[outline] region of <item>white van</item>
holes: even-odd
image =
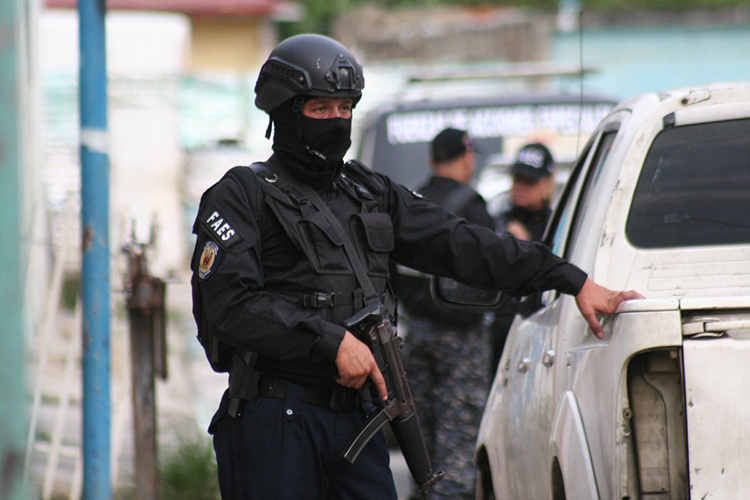
[[[510,163],[518,150],[527,142],[545,142],[557,161],[570,162],[574,159],[577,145],[584,143],[597,124],[615,106],[616,101],[610,97],[599,95],[585,95],[550,92],[486,93],[473,95],[455,95],[412,100],[400,100],[379,106],[368,113],[363,125],[357,158],[375,171],[386,174],[395,181],[413,190],[426,181],[429,175],[429,144],[437,133],[447,127],[466,130],[476,147],[476,172],[477,178],[486,166]]]

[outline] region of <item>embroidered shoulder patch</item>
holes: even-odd
[[[204,246],[202,253],[201,253],[198,270],[198,275],[200,279],[206,279],[212,272],[219,256],[219,247],[213,241],[208,241]]]
[[[230,245],[234,243],[234,240],[239,239],[235,229],[231,223],[216,210],[214,210],[208,216],[204,215],[205,219],[204,221],[217,237],[221,239],[226,248]]]

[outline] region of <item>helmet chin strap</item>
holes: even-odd
[[[291,110],[292,114],[298,118],[297,122],[298,122],[297,130],[296,130],[298,139],[301,140],[302,132],[301,120],[299,120],[299,116],[301,113],[305,102],[307,101],[308,97],[301,95],[297,95],[293,100],[291,106]],[[272,114],[269,114],[269,122],[265,134],[265,138],[270,140],[274,123]]]
[[[291,109],[293,114],[301,114],[305,103],[309,98],[303,95],[299,95],[294,98]]]
[[[273,120],[271,116],[269,114],[269,120],[267,128],[265,133],[265,137],[266,139],[270,139],[271,137],[273,125]]]

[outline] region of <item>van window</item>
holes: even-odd
[[[636,189],[627,222],[626,233],[631,244],[643,248],[667,248],[685,246],[717,245],[750,242],[750,139],[750,120],[743,119],[678,127],[664,130],[655,139],[646,158]]]

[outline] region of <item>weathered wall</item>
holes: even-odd
[[[404,59],[422,61],[444,61],[457,60],[466,61],[489,60],[524,61],[545,60],[548,55],[548,38],[554,19],[551,15],[536,13],[520,9],[455,7],[408,9],[385,9],[370,5],[347,12],[338,17],[333,26],[333,36],[354,49],[369,61],[392,59]]]

